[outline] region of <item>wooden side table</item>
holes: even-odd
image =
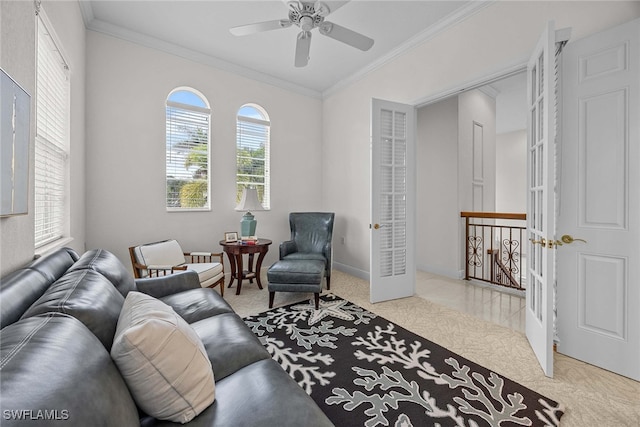
[[[228,287],[232,286],[234,280],[237,280],[237,286],[236,295],[240,294],[243,280],[249,279],[251,284],[255,278],[259,289],[263,289],[261,284],[260,273],[261,265],[270,245],[272,244],[272,240],[259,238],[255,244],[243,244],[240,242],[227,242],[222,239],[219,243],[228,257],[231,267],[231,276]],[[246,271],[243,267],[243,255],[248,253],[248,265]],[[255,271],[253,267],[254,257],[255,253],[259,254],[255,266]]]

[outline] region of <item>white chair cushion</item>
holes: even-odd
[[[138,405],[148,414],[158,419],[187,423],[214,402],[215,396],[215,387],[213,371],[203,344],[193,328],[168,305],[148,295],[133,291],[126,297],[118,322],[111,354]]]
[[[185,258],[182,249],[176,240],[169,240],[167,241],[142,245],[137,248],[136,253],[139,263],[149,266],[151,265],[174,266],[180,265],[185,263]]]
[[[185,264],[188,270],[192,270],[198,273],[199,278],[200,282],[203,287],[207,287],[219,280],[223,274],[223,267],[221,263],[214,262],[216,263],[192,263]]]

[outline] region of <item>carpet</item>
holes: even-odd
[[[244,318],[245,322],[260,339],[272,356],[295,381],[309,394],[336,426],[416,426],[557,426],[564,411],[561,405],[509,379],[499,375],[348,301],[331,294],[321,296],[319,311],[315,310],[312,300],[293,304]]]

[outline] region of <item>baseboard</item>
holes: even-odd
[[[441,276],[459,280],[464,278],[464,271],[460,270],[452,270],[444,268],[438,266],[428,265],[418,265],[417,268],[418,270],[439,275]]]
[[[361,270],[348,265],[342,264],[333,261],[333,269],[335,269],[345,273],[359,278],[368,281],[370,280],[370,273],[367,271]]]

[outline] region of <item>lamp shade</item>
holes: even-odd
[[[265,210],[259,201],[257,189],[253,188],[244,187],[240,202],[235,209],[237,211],[248,211]]]
[[[238,211],[247,211],[240,221],[241,227],[241,237],[255,236],[255,231],[257,224],[254,216],[250,211],[264,210],[258,199],[258,194],[256,188],[248,188],[244,187],[241,200],[236,209]]]

